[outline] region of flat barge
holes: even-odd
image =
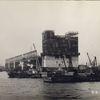
[[[48,72],[46,77],[43,78],[44,82],[51,83],[67,83],[82,82],[99,82],[100,80],[100,69],[97,68],[99,67],[95,67],[92,69],[93,68],[88,68],[83,71],[85,72],[81,72],[84,70],[78,70],[80,69],[76,70],[70,71],[69,72],[64,70],[62,71],[63,70],[59,71],[60,70],[53,72]],[[87,71],[88,69],[88,73]]]

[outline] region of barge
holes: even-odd
[[[44,71],[46,74],[43,78],[44,82],[55,83],[76,82],[93,82],[100,81],[100,69],[97,65],[97,61],[95,56],[93,61],[91,61],[91,60],[88,53],[87,54],[89,61],[90,65],[79,65],[78,62],[79,57],[80,53],[78,51],[78,39],[77,32],[70,32],[64,35],[56,35],[55,36],[54,31],[47,31],[43,32],[43,45],[43,51],[42,55],[43,61],[43,67]]]
[[[9,78],[41,78],[41,71],[40,73],[41,67],[41,57],[37,55],[37,50],[33,50],[35,51],[31,51],[24,54],[20,55],[7,59],[6,60],[6,64],[5,65]]]

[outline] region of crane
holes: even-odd
[[[36,67],[38,65],[40,68],[40,63],[38,57],[36,48],[34,43],[33,42],[33,46],[35,53],[36,51],[36,64],[37,62]]]
[[[88,53],[87,54],[89,61],[90,65],[93,67],[97,66],[97,61],[96,56],[94,56],[94,60],[92,62],[91,60]]]
[[[94,56],[94,60],[92,61],[92,65],[95,66],[97,66],[97,61],[96,56]]]
[[[88,53],[87,54],[89,61],[90,65],[92,65],[92,63]]]
[[[34,43],[33,42],[33,47],[35,51],[37,51]]]

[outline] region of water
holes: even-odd
[[[42,79],[14,79],[8,78],[8,77],[6,72],[0,72],[0,100],[100,100],[100,82],[92,82],[88,83],[90,82],[78,83],[61,83],[63,84],[59,83],[44,83]]]

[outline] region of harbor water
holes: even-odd
[[[100,100],[100,82],[90,82],[74,83],[44,83],[42,79],[22,79],[12,78],[8,78],[8,76],[6,72],[0,72],[0,100]]]

